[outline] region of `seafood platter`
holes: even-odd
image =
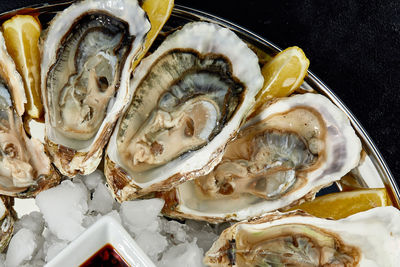
[[[110,216],[123,226],[156,266],[395,266],[400,259],[400,192],[381,155],[358,121],[335,94],[308,69],[310,62],[300,48],[292,47],[282,50],[263,38],[223,19],[185,7],[174,5],[173,0],[81,0],[27,7],[1,14],[0,51],[0,188],[1,200],[0,266],[41,266],[47,264],[101,217]],[[19,251],[20,244],[30,244],[26,250]],[[32,210],[22,210],[33,203]],[[129,267],[120,254],[119,260]]]

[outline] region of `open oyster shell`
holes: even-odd
[[[224,231],[206,254],[204,262],[207,266],[334,266],[397,266],[400,255],[400,211],[393,207],[379,207],[338,220],[332,220],[317,218],[300,211],[285,213],[273,213],[252,221],[238,223]]]
[[[57,15],[51,22],[42,47],[41,77],[42,93],[46,113],[45,117],[46,129],[46,145],[56,166],[64,175],[73,176],[78,173],[87,174],[95,170],[101,159],[102,151],[110,136],[115,123],[130,98],[128,87],[132,61],[141,49],[150,25],[143,10],[138,5],[137,0],[116,0],[110,1],[87,0],[77,2]]]
[[[207,173],[220,161],[226,143],[233,138],[253,103],[255,95],[262,86],[263,80],[256,55],[231,31],[214,24],[202,22],[188,24],[168,37],[153,54],[143,60],[135,72],[131,85],[134,92],[133,98],[124,115],[120,118],[108,145],[105,160],[105,173],[109,184],[116,198],[121,201],[138,197],[154,191],[167,190],[185,181]]]
[[[13,198],[8,197],[4,196],[0,196],[0,253],[7,247],[12,236],[14,227],[14,223],[17,218],[16,213],[13,208],[14,200]]]
[[[10,55],[8,54],[4,38],[2,32],[0,32],[0,76],[2,80],[2,83],[8,85],[9,94],[11,94],[13,105],[17,115],[21,117],[24,113],[25,109],[25,104],[27,103],[27,99],[25,93],[23,81],[21,76],[17,70],[14,62]]]
[[[3,36],[0,31],[0,194],[4,195],[20,197],[31,197],[44,190],[59,183],[60,179],[59,175],[54,169],[45,151],[42,143],[34,138],[30,138],[26,135],[21,118],[26,100],[22,79],[17,71],[14,63],[8,54],[5,45]]]
[[[361,150],[361,143],[351,126],[345,114],[328,99],[321,95],[308,93],[280,99],[262,109],[242,127],[236,139],[228,144],[221,162],[209,174],[182,184],[161,196],[167,201],[163,212],[170,216],[184,218],[191,218],[217,222],[231,220],[243,220],[290,205],[305,199],[312,199],[321,188],[339,179],[358,164]]]

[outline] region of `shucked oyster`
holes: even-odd
[[[165,213],[170,216],[200,219],[216,222],[228,220],[241,220],[246,219],[287,206],[305,198],[310,199],[323,187],[339,179],[357,165],[360,156],[361,144],[344,113],[325,97],[321,95],[308,93],[301,95],[296,95],[278,100],[265,108],[242,127],[237,138],[228,145],[221,161],[208,175],[200,177],[195,180],[184,183],[163,196],[166,201]]]
[[[111,1],[91,0],[84,0],[72,5],[56,16],[52,21],[42,48],[41,78],[43,99],[46,112],[45,118],[46,124],[46,143],[54,163],[64,175],[73,176],[78,173],[87,174],[95,170],[101,159],[103,147],[107,142],[113,127],[130,97],[128,86],[132,61],[142,47],[146,33],[150,30],[150,25],[143,10],[139,7],[136,0],[115,0]]]
[[[6,248],[10,240],[13,233],[14,225],[14,223],[16,219],[16,214],[13,208],[14,200],[13,198],[8,197],[4,196],[0,196],[0,253]]]
[[[37,140],[26,135],[20,115],[23,113],[23,103],[26,98],[22,81],[22,79],[16,69],[14,63],[7,52],[2,34],[0,32],[0,137],[0,194],[5,195],[21,197],[30,197],[49,187],[56,185],[59,181],[59,176],[52,166],[50,161],[44,150],[43,145]]]
[[[261,87],[263,80],[256,55],[232,31],[210,23],[201,22],[188,24],[167,38],[153,54],[143,60],[135,72],[131,85],[134,92],[133,98],[126,112],[120,119],[108,145],[106,156],[105,173],[114,194],[121,201],[143,195],[153,191],[169,189],[178,184],[209,172],[219,161],[226,143],[233,138],[254,101],[254,96]]]
[[[337,221],[317,218],[299,211],[287,213],[274,213],[253,221],[238,223],[224,231],[205,256],[204,263],[209,266],[303,266],[388,266],[397,266],[400,258],[400,211],[393,207],[380,207],[365,212],[359,213]]]

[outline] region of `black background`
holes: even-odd
[[[254,0],[237,2],[228,0],[200,1],[176,0],[175,3],[198,9],[222,17],[246,28],[269,40],[283,48],[295,45],[300,46],[305,52],[311,63],[310,69],[330,87],[343,101],[355,115],[370,135],[381,152],[398,183],[400,179],[400,111],[400,1],[367,1],[363,0],[313,1]],[[0,1],[0,12],[45,1],[33,0]]]

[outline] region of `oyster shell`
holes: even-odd
[[[13,208],[14,201],[13,198],[8,197],[4,196],[0,196],[0,253],[7,247],[12,236],[14,227],[14,223],[17,218],[16,213]]]
[[[5,45],[3,36],[0,32],[0,128],[0,194],[4,195],[20,197],[30,197],[34,196],[41,191],[59,183],[60,179],[59,175],[54,169],[45,151],[42,143],[34,138],[30,138],[26,135],[20,115],[23,115],[23,106],[26,99],[22,79],[16,69],[14,63],[8,54]]]
[[[393,207],[379,207],[338,220],[332,220],[317,218],[300,211],[285,213],[273,213],[252,221],[238,223],[224,231],[205,256],[204,263],[209,266],[397,266],[400,255],[400,211]]]
[[[180,30],[169,36],[152,55],[143,60],[135,72],[131,85],[135,94],[125,114],[121,117],[111,138],[106,152],[105,173],[109,184],[116,198],[121,201],[138,197],[157,190],[167,190],[184,181],[207,173],[218,163],[227,142],[234,137],[247,112],[253,104],[255,95],[262,85],[263,81],[256,55],[231,31],[214,24],[204,22],[188,23]]]
[[[137,0],[116,0],[110,1],[92,0],[78,1],[59,14],[52,20],[42,47],[41,77],[42,93],[45,108],[46,136],[46,144],[55,165],[64,175],[73,176],[78,173],[88,174],[95,170],[101,159],[102,151],[110,136],[114,125],[128,101],[130,94],[128,87],[132,61],[141,49],[150,25],[143,10],[138,5]]]
[[[360,157],[361,143],[351,126],[345,114],[340,110],[328,99],[322,95],[307,93],[277,100],[263,109],[246,123],[241,129],[236,139],[228,144],[221,162],[207,175],[185,183],[162,195],[166,202],[164,213],[170,216],[207,220],[211,222],[218,222],[228,220],[243,220],[296,203],[304,199],[312,199],[320,189],[339,179],[356,166]]]
[[[0,76],[2,80],[2,84],[7,84],[8,86],[9,94],[11,94],[12,98],[13,105],[17,115],[21,117],[24,114],[25,108],[24,106],[27,102],[26,94],[25,93],[23,81],[21,76],[17,70],[14,61],[8,53],[2,31],[0,33]]]

